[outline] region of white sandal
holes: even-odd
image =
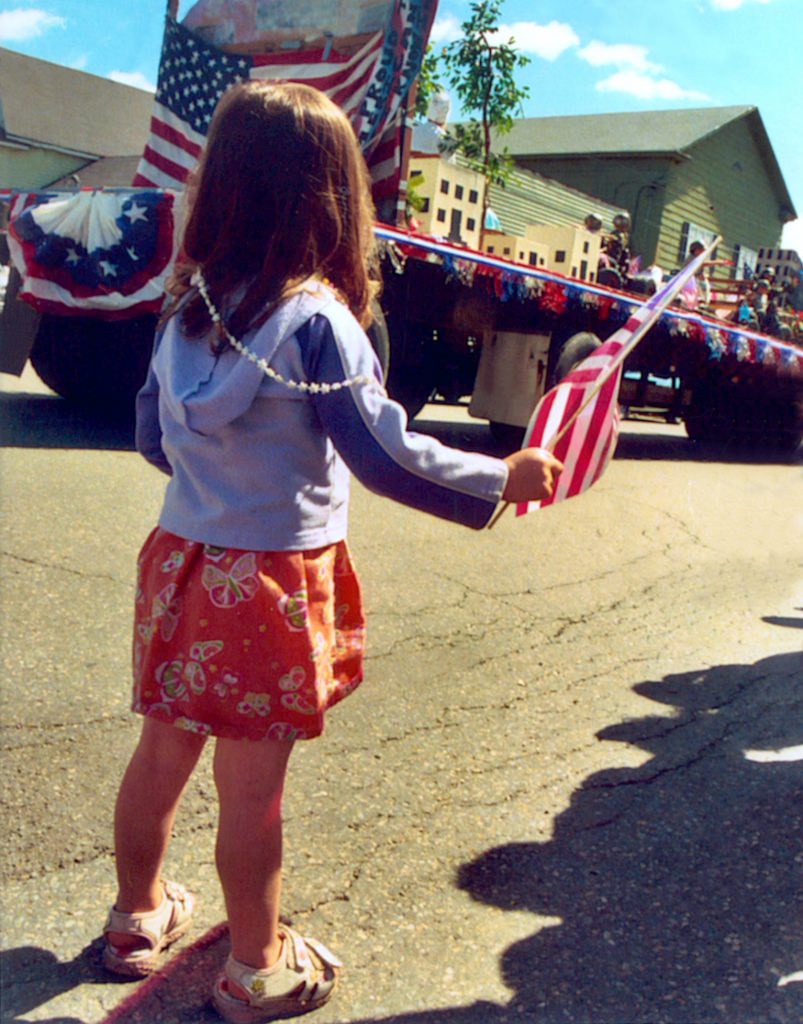
[[[318,1008],[328,1001],[336,987],[342,962],[317,940],[302,937],[292,929],[281,926],[282,951],[276,964],[269,968],[258,970],[229,957],[223,974],[218,980],[213,991],[214,1006],[229,1024],[259,1024],[281,1018],[296,1016]],[[248,994],[248,1001],[236,997],[228,991],[230,981]]]
[[[185,933],[190,926],[194,905],[194,898],[184,887],[175,882],[163,881],[164,897],[162,903],[156,910],[142,913],[124,913],[112,908],[104,928],[106,942],[103,952],[103,965],[114,973],[137,978],[146,977],[157,970],[162,952]],[[127,934],[142,940],[145,944],[130,948],[116,947],[107,939],[110,932]]]

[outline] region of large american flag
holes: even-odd
[[[419,73],[438,0],[396,0],[385,32],[377,32],[355,53],[347,56],[334,50],[286,51],[256,55],[231,54],[201,39],[171,16],[167,16],[150,136],[133,182],[134,186],[181,188],[199,158],[216,104],[225,90],[235,83],[254,78],[304,82],[326,93],[349,115],[372,173],[375,200],[393,195],[398,190],[401,168],[400,151],[404,117],[409,91]]]
[[[706,250],[684,268],[644,304],[635,310],[624,325],[543,397],[536,407],[526,432],[523,447],[537,447],[549,449],[565,465],[552,495],[539,502],[517,503],[516,514],[521,515],[583,493],[600,478],[612,458],[618,438],[619,422],[618,394],[625,360],[673,299],[698,272],[720,239],[716,239]]]

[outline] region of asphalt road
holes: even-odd
[[[324,738],[296,750],[287,797],[286,913],[296,926],[328,943],[347,963],[341,991],[313,1017],[320,1024],[501,1024],[518,1020],[538,1024],[799,1024],[803,1017],[803,771],[803,480],[800,457],[776,462],[722,458],[688,443],[679,428],[629,421],[609,472],[591,494],[521,520],[508,513],[492,531],[476,535],[354,490],[351,543],[365,587],[369,616],[368,679],[330,718]],[[94,1024],[108,1019],[157,1024],[215,1021],[207,993],[226,950],[222,904],[213,872],[214,796],[206,757],[177,824],[169,872],[200,894],[197,925],[167,974],[149,987],[111,981],[100,969],[98,936],[114,888],[109,825],[116,788],[138,728],[128,710],[130,617],[135,554],[157,516],[163,480],[131,450],[130,430],[85,420],[26,378],[20,385],[4,377],[0,406],[5,446],[0,455],[2,550],[2,1023]],[[420,425],[456,443],[492,448],[485,428],[429,406]]]

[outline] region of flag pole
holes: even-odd
[[[558,443],[566,434],[581,414],[599,393],[613,374],[618,371],[621,365],[656,322],[670,303],[698,271],[709,256],[722,240],[721,236],[717,236],[698,256],[679,271],[675,276],[658,294],[642,304],[642,308],[651,307],[649,315],[636,327],[627,343],[601,374],[577,410],[545,446],[545,450],[552,452]],[[494,514],[488,525],[489,530],[494,527],[511,503],[506,501]],[[537,410],[537,406],[531,417],[525,437],[524,448],[532,430],[532,426]]]

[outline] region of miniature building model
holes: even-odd
[[[600,235],[572,225],[530,225],[525,228],[525,237],[506,234],[500,231],[486,231],[482,251],[507,259],[564,274],[582,280],[595,281],[600,253],[601,239]]]
[[[422,208],[414,211],[422,232],[479,250],[483,192],[485,185],[482,175],[436,155],[413,154],[410,161],[410,179],[414,184],[415,193],[422,202]]]

